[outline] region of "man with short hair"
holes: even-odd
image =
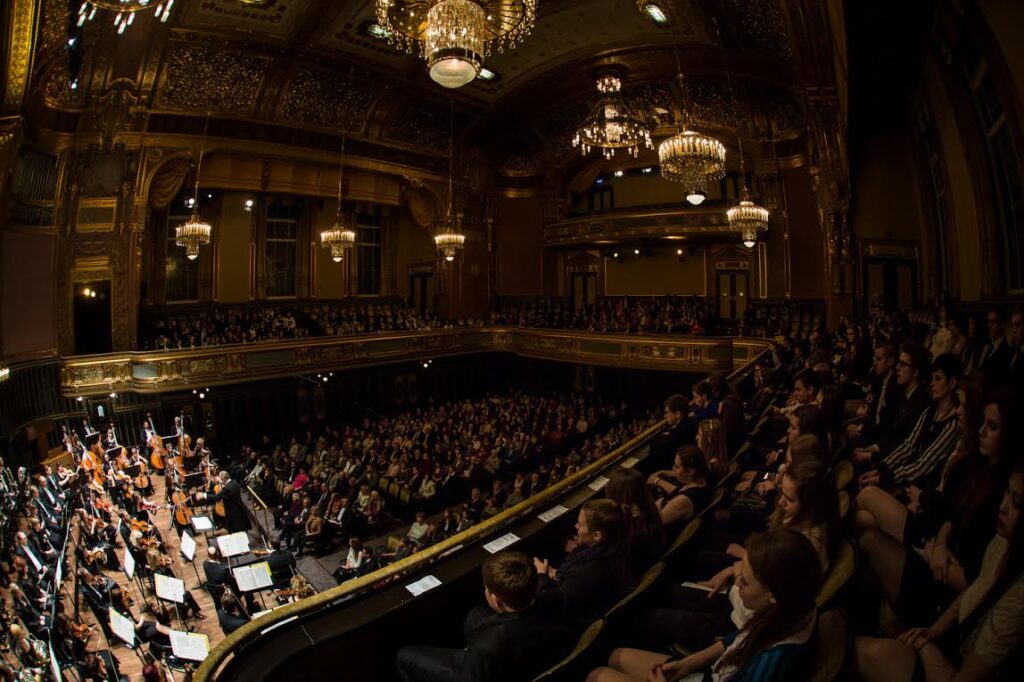
[[[488,606],[479,606],[470,611],[464,623],[466,649],[457,649],[407,645],[398,651],[396,663],[401,679],[405,682],[516,682],[531,679],[555,661],[562,652],[564,642],[563,627],[548,604],[537,597],[539,577],[531,559],[520,552],[500,552],[486,559],[482,567],[485,600]]]
[[[666,427],[652,438],[650,442],[650,456],[656,464],[660,461],[664,460],[666,464],[674,456],[677,449],[686,440],[686,424],[684,419],[688,405],[686,398],[680,394],[675,394],[668,397],[663,404]]]
[[[987,313],[987,328],[989,341],[984,347],[977,367],[988,376],[998,380],[1009,370],[1013,352],[1005,337],[1005,320],[1002,312],[996,309],[990,309]]]
[[[1024,309],[1015,307],[1010,316],[1007,338],[1011,353],[1009,363],[1009,380],[1015,385],[1019,387],[1024,380]]]
[[[895,366],[897,359],[897,353],[895,347],[889,344],[880,344],[874,351],[870,386],[865,403],[858,411],[857,417],[847,423],[847,437],[852,438],[859,436],[867,442],[874,442],[891,427],[899,400],[899,385],[895,378]]]
[[[787,416],[791,414],[799,407],[803,405],[819,405],[819,395],[821,387],[821,376],[815,369],[805,368],[797,373],[794,378],[794,386],[791,399],[786,406],[777,410],[782,414]]]
[[[907,439],[916,424],[921,414],[930,404],[929,390],[921,380],[929,375],[928,352],[921,344],[909,340],[900,346],[899,358],[896,364],[896,380],[903,392],[891,428],[880,434],[874,444],[854,450],[853,459],[855,463],[864,464],[871,462],[873,455],[880,453],[886,454]]]

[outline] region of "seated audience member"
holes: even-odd
[[[344,581],[358,576],[368,558],[367,551],[359,538],[353,537],[349,539],[349,548],[346,558],[335,572],[334,575],[339,584]]]
[[[653,486],[661,496],[655,503],[668,536],[708,504],[711,496],[711,489],[709,485],[710,473],[703,453],[696,446],[683,446],[677,453],[672,470],[656,472],[648,478],[648,483]]]
[[[951,466],[937,495],[921,493],[908,507],[896,502],[883,507],[878,505],[872,513],[874,521],[860,514],[858,524],[862,529],[859,542],[867,567],[875,574],[883,595],[908,625],[928,624],[979,575],[987,544],[997,520],[999,506],[1011,471],[1019,455],[1019,418],[1011,394],[1002,394],[986,402],[977,445]]]
[[[673,457],[678,449],[685,441],[687,434],[685,416],[688,406],[686,399],[683,395],[675,394],[667,398],[664,403],[664,417],[666,424],[665,428],[650,440],[650,454],[652,461],[663,466]]]
[[[978,575],[929,626],[911,628],[895,639],[859,637],[855,640],[857,670],[867,682],[909,682],[920,679],[935,680],[976,680],[989,679],[1006,672],[1008,658],[1024,646],[1024,528],[1020,522],[1021,506],[1024,501],[1024,470],[1017,469],[1011,476],[1001,501],[995,535],[987,545]]]
[[[633,581],[638,580],[647,569],[658,561],[665,549],[665,534],[660,513],[655,504],[642,474],[633,468],[620,468],[609,476],[609,481],[604,490],[605,496],[621,506],[626,526],[626,543],[630,564],[630,576]]]
[[[739,598],[743,607],[753,615],[746,624],[698,652],[682,658],[636,649],[615,649],[610,656],[608,666],[595,669],[587,678],[587,682],[661,682],[710,673],[711,679],[720,680],[771,682],[801,678],[816,623],[816,599],[822,580],[822,572],[815,552],[804,535],[788,530],[774,530],[752,538],[746,555],[734,568]]]
[[[890,428],[879,436],[875,443],[854,449],[852,458],[854,462],[866,466],[875,461],[879,454],[886,455],[907,439],[921,415],[930,404],[929,392],[922,382],[928,371],[927,351],[918,343],[910,341],[901,344],[896,369],[897,382],[902,391],[897,409]]]
[[[715,396],[710,383],[707,381],[700,381],[691,388],[692,398],[688,415],[688,419],[692,425],[690,433],[692,434],[698,423],[706,419],[717,418],[718,414],[719,403]]]
[[[580,510],[576,526],[575,547],[556,570],[547,560],[534,559],[536,570],[540,577],[541,592],[556,591],[561,600],[563,614],[567,622],[573,625],[584,627],[600,617],[625,594],[628,581],[628,564],[624,545],[625,523],[619,504],[607,499],[587,501]]]
[[[786,406],[778,409],[780,413],[787,416],[799,407],[808,405],[819,406],[821,397],[820,391],[821,387],[821,375],[812,369],[803,369],[794,376],[794,385],[791,397]]]
[[[699,424],[696,435],[696,445],[703,453],[707,462],[709,471],[715,480],[719,480],[725,475],[729,460],[729,451],[722,423],[718,418],[702,420]]]
[[[895,409],[899,402],[899,386],[895,376],[895,364],[897,360],[897,352],[894,346],[887,344],[880,344],[875,347],[872,365],[872,369],[864,404],[859,407],[854,418],[848,421],[845,429],[847,437],[852,439],[859,438],[871,443],[875,442],[891,427],[895,414]]]
[[[552,604],[538,596],[538,573],[527,556],[517,552],[501,552],[487,558],[482,567],[484,594],[487,605],[474,608],[467,616],[464,625],[466,647],[461,649],[418,646],[406,646],[398,651],[396,662],[402,682],[517,682],[530,679],[554,662],[561,650],[562,630]]]
[[[429,527],[425,519],[425,514],[422,512],[417,512],[415,516],[415,520],[408,531],[407,538],[417,545],[423,544],[423,540],[427,532]]]
[[[960,428],[958,409],[959,402],[958,389],[961,373],[960,362],[951,355],[942,355],[932,365],[931,391],[932,403],[921,415],[907,439],[876,461],[876,467],[860,477],[860,486],[879,485],[886,487],[915,485],[922,488],[935,486],[943,468],[955,449]]]

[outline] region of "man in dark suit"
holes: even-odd
[[[881,344],[875,349],[872,367],[873,371],[870,382],[869,398],[858,413],[857,417],[848,421],[846,430],[848,438],[858,440],[857,444],[874,442],[891,427],[898,408],[901,390],[895,375],[895,366],[898,354],[894,346],[886,344]]]
[[[664,403],[664,416],[666,424],[666,428],[651,438],[650,445],[650,456],[655,464],[655,468],[667,468],[679,447],[685,441],[687,433],[687,425],[684,417],[689,406],[685,397],[679,393],[667,398]]]
[[[208,559],[203,562],[203,571],[206,578],[207,589],[213,594],[216,588],[221,587],[228,583],[230,577],[230,573],[227,567],[220,563],[218,548],[211,543],[207,548]]]
[[[1010,346],[1005,337],[1005,320],[1000,310],[992,309],[987,312],[987,326],[989,337],[989,341],[983,349],[979,362],[978,367],[987,376],[997,380],[1009,371],[1014,351]]]
[[[230,533],[248,531],[251,527],[247,510],[241,498],[241,489],[239,484],[232,479],[228,471],[222,470],[219,474],[221,485],[221,491],[218,495],[201,492],[196,494],[197,499],[207,501],[210,505],[222,501],[224,506],[226,527]]]
[[[406,646],[399,650],[396,661],[400,677],[405,682],[437,682],[443,680],[453,682],[510,682],[530,679],[550,665],[563,653],[563,629],[549,603],[537,594],[538,574],[527,555],[516,552],[500,552],[488,558],[482,566],[485,599],[488,605],[476,607],[467,616],[464,623],[466,649],[458,649],[418,646]]]
[[[1020,388],[1024,380],[1024,309],[1016,308],[1011,313],[1009,320],[1007,338],[1011,352],[1009,363],[1009,373],[1008,380],[1010,384]]]

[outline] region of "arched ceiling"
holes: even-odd
[[[334,150],[341,133],[351,136],[351,153],[425,169],[444,170],[448,143],[448,99],[454,99],[461,146],[474,146],[494,164],[529,170],[530,165],[572,163],[567,144],[571,131],[590,105],[594,69],[612,63],[627,71],[626,89],[666,131],[685,100],[700,126],[739,133],[761,142],[796,140],[805,130],[804,95],[786,7],[795,0],[672,0],[674,25],[660,28],[642,17],[634,0],[538,0],[538,17],[532,34],[515,50],[489,57],[484,64],[500,76],[494,82],[477,81],[452,93],[429,81],[422,58],[402,53],[365,30],[374,20],[374,0],[177,0],[170,22],[161,25],[145,12],[122,37],[106,21],[86,24],[82,87],[68,89],[65,48],[68,7],[67,0],[41,0],[42,22],[28,107],[37,125],[68,133],[100,129],[101,104],[113,89],[124,92],[131,114],[123,125],[123,132],[198,134],[205,113],[211,114],[210,134]],[[676,55],[687,80],[686,98],[675,81]],[[726,76],[726,66],[732,77],[736,106]]]

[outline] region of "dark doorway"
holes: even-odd
[[[726,319],[735,319],[742,318],[746,310],[749,291],[749,272],[744,270],[721,270],[717,272],[718,312],[719,317]]]
[[[86,354],[107,353],[112,351],[111,322],[111,293],[110,280],[75,284],[73,314],[75,354]]]
[[[864,258],[863,263],[864,299],[861,306],[865,313],[876,302],[896,307],[901,310],[911,310],[918,298],[917,285],[917,262],[909,259],[885,258]]]
[[[596,302],[597,274],[593,272],[571,273],[571,294],[574,308],[578,308],[584,305],[594,304]]]
[[[431,295],[432,273],[418,273],[409,275],[409,306],[421,314],[432,308],[431,303]]]

